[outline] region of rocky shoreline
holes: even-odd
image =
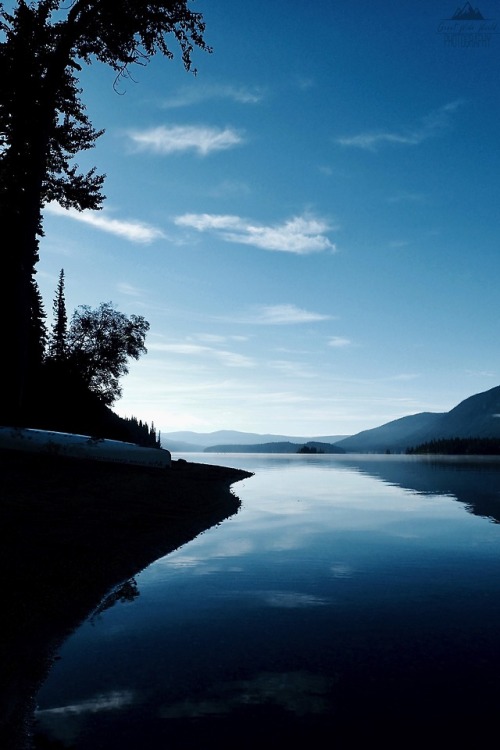
[[[160,470],[0,451],[0,562],[3,608],[0,644],[1,671],[0,680],[0,746],[5,750],[19,750],[30,747],[36,694],[47,673],[59,645],[81,622],[95,610],[106,595],[160,557],[186,543],[203,531],[238,512],[241,503],[231,490],[231,485],[252,475],[242,470],[173,460],[171,469]]]

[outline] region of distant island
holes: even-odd
[[[342,454],[346,452],[343,449],[333,444],[310,442],[304,444],[300,444],[289,442],[269,442],[269,443],[245,445],[216,445],[205,448],[203,452],[208,453],[261,453],[282,454],[305,453]]]

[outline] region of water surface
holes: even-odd
[[[255,476],[234,486],[243,504],[240,513],[150,566],[128,587],[126,600],[96,614],[67,641],[38,698],[39,730],[59,746],[77,750],[151,748],[200,748],[207,745],[250,747],[325,737],[345,743],[359,734],[392,740],[435,726],[460,736],[462,729],[479,733],[496,720],[500,680],[500,463],[433,462],[418,457],[190,455],[189,459],[234,466],[255,472]]]

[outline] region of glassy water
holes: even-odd
[[[185,458],[245,468],[256,474],[233,488],[243,503],[240,513],[144,570],[129,588],[129,601],[119,602],[87,621],[66,643],[38,698],[37,723],[52,747],[86,750],[228,747],[274,747],[301,740],[322,746],[318,738],[340,739],[348,748],[357,736],[406,740],[418,731],[438,727],[448,732],[481,731],[496,722],[500,685],[500,464],[438,463],[415,457],[191,455]]]

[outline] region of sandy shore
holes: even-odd
[[[163,471],[7,452],[0,452],[0,562],[3,609],[0,644],[0,747],[4,750],[17,750],[31,746],[32,718],[37,690],[47,673],[57,648],[67,635],[90,614],[113,588],[136,574],[150,563],[187,542],[206,529],[237,512],[240,500],[231,492],[231,485],[250,476],[248,472],[223,467],[174,461],[170,470]]]

